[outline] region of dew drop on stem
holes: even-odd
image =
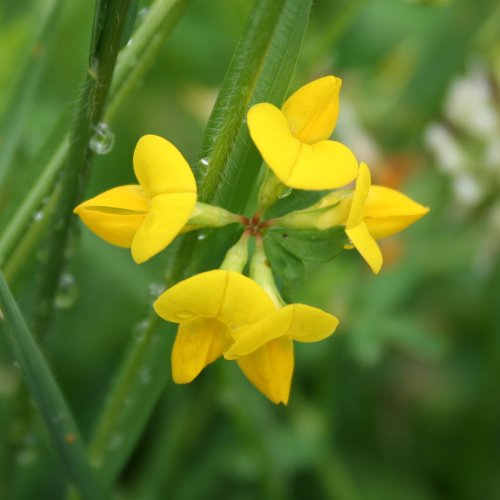
[[[104,155],[109,153],[112,149],[114,145],[115,139],[114,134],[109,125],[103,122],[100,122],[95,126],[91,137],[89,142],[89,146],[91,150],[100,155]]]
[[[54,306],[59,309],[65,310],[71,308],[74,304],[77,298],[79,293],[77,284],[73,275],[67,272],[62,274],[59,282],[59,286],[58,290],[54,299]]]

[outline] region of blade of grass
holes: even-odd
[[[225,79],[207,130],[203,150],[199,164],[199,191],[202,200],[243,209],[257,177],[261,160],[250,140],[245,121],[246,112],[250,104],[261,101],[273,102],[280,105],[285,96],[306,27],[312,0],[288,0],[277,2],[259,0],[254,3],[248,23]],[[98,421],[91,448],[91,459],[101,470],[103,479],[111,484],[125,463],[167,380],[166,365],[168,342],[160,340],[174,328],[163,324],[163,332],[151,333],[138,346],[134,340],[110,390],[107,403]],[[166,281],[169,286],[182,277],[202,270],[212,258],[213,248],[208,253],[206,244],[191,236],[179,241],[179,249],[171,262]],[[161,372],[147,386],[139,383],[139,367],[150,367]],[[119,448],[110,446],[117,432],[123,439]],[[152,314],[151,325],[158,323],[158,319]],[[199,254],[192,256],[197,247]],[[120,412],[126,407],[125,416]]]
[[[119,50],[121,45],[123,31],[125,27],[131,0],[98,0],[96,5],[94,29],[87,72],[77,114],[70,135],[70,143],[68,155],[58,191],[53,228],[48,237],[48,257],[40,264],[37,282],[33,322],[34,334],[39,335],[45,333],[51,321],[53,312],[53,301],[65,263],[65,251],[71,228],[74,222],[72,211],[81,197],[85,187],[93,154],[89,144],[94,128],[101,120]]]
[[[34,340],[1,272],[0,274],[0,302],[3,319],[2,323],[7,339],[22,370],[26,383],[39,410],[54,448],[69,479],[74,485],[83,499],[96,500],[108,498],[104,492],[87,460],[85,448],[74,420],[61,392],[42,354]]]

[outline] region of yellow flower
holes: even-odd
[[[346,146],[338,142],[328,140],[336,125],[339,108],[339,94],[342,80],[333,76],[327,76],[314,81],[302,87],[287,99],[281,110],[269,103],[262,103],[252,106],[248,113],[248,125],[251,137],[266,162],[283,184],[296,189],[317,190],[337,188],[346,185],[356,177],[358,165],[354,155]]]
[[[374,273],[379,273],[383,260],[380,249],[375,240],[386,237],[401,231],[428,213],[429,209],[421,205],[399,192],[382,186],[371,186],[371,178],[369,170],[365,163],[361,163],[358,176],[345,227],[346,233],[355,247],[372,269]]]
[[[223,355],[229,359],[235,359],[246,376],[262,393],[275,403],[288,403],[294,361],[292,340],[309,342],[321,340],[332,334],[338,323],[335,317],[316,308],[300,304],[295,304],[279,308],[255,281],[237,272],[218,269],[199,274],[180,282],[162,294],[153,305],[156,313],[165,320],[180,324],[172,352],[172,373],[175,383],[190,383],[208,365]]]
[[[128,185],[116,187],[82,203],[73,210],[88,228],[107,242],[122,247],[130,248],[134,261],[138,263],[144,262],[168,246],[186,224],[196,205],[196,183],[190,167],[179,151],[168,141],[156,135],[146,135],[139,140],[135,149],[133,159],[134,171],[140,185]]]

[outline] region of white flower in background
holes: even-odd
[[[500,116],[493,89],[494,79],[487,64],[477,61],[469,65],[466,75],[454,79],[445,98],[444,111],[446,123],[431,123],[424,132],[424,143],[435,158],[437,167],[451,177],[451,184],[457,202],[465,208],[474,208],[486,200],[497,198],[500,181]]]
[[[481,229],[474,255],[473,267],[477,275],[486,278],[491,274],[497,262],[500,249],[500,108],[494,87],[500,87],[500,75],[484,62],[476,61],[470,65],[466,74],[454,80],[451,84],[444,102],[444,111],[445,121],[438,123],[431,123],[426,129],[424,135],[424,143],[435,158],[436,166],[449,177],[456,202],[463,208],[463,215],[470,212]]]

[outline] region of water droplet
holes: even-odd
[[[206,158],[202,158],[200,161],[201,164],[206,167],[207,166],[209,165],[209,160]]]
[[[156,299],[165,289],[165,285],[160,283],[153,283],[148,286],[148,291],[152,299]]]
[[[149,325],[149,321],[146,319],[141,321],[135,325],[132,331],[132,333],[137,342],[141,342],[144,341],[146,332]]]
[[[151,376],[150,369],[147,367],[146,367],[142,369],[140,373],[140,379],[142,383],[146,385],[150,383],[151,381]]]
[[[59,287],[56,295],[54,299],[54,306],[59,309],[65,310],[71,308],[74,304],[79,294],[79,291],[75,279],[73,275],[69,273],[63,273],[59,282]]]
[[[285,188],[279,196],[279,199],[282,199],[288,197],[292,192],[292,188]]]
[[[206,239],[208,235],[208,233],[204,232],[200,232],[197,236],[197,240],[201,241]]]
[[[114,134],[109,126],[103,122],[99,122],[94,128],[93,134],[90,139],[89,146],[91,150],[98,154],[103,155],[108,154],[112,149],[114,145]]]
[[[33,220],[36,221],[40,221],[44,218],[44,214],[42,210],[39,210],[33,214]]]

